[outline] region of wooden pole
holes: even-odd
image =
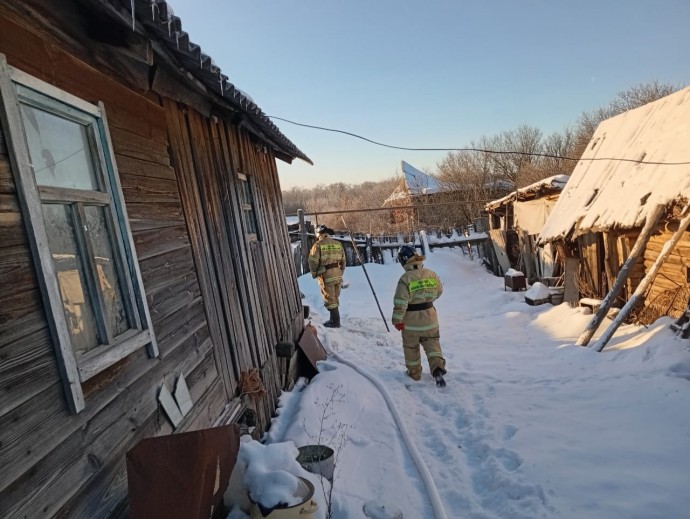
[[[302,267],[302,274],[309,272],[308,257],[309,253],[307,235],[307,231],[305,223],[304,212],[302,209],[298,209],[299,228],[300,236],[301,263]]]
[[[690,205],[686,205],[681,214],[687,214],[680,221],[678,229],[671,238],[664,246],[653,265],[638,286],[634,293],[602,336],[592,347],[596,352],[601,352],[616,331],[642,297],[645,292],[654,279],[665,261],[690,225],[690,214],[685,213],[690,209]]]
[[[596,332],[629,276],[632,268],[642,254],[647,244],[656,225],[665,212],[665,207],[662,205],[657,205],[647,219],[643,228],[629,256],[618,274],[615,282],[601,304],[595,315],[577,340],[576,345],[583,346],[587,346],[595,332]]]

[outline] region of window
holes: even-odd
[[[242,173],[238,173],[238,177],[240,181],[240,200],[245,226],[245,231],[250,238],[251,239],[258,239],[258,228],[256,216],[254,199],[251,186],[250,177]]]
[[[76,413],[85,407],[80,384],[140,348],[147,345],[149,355],[155,358],[158,354],[113,157],[103,106],[90,104],[6,65],[5,57],[0,54],[0,82],[1,106],[13,169],[53,336],[70,407]]]

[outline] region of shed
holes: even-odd
[[[599,125],[541,232],[540,242],[555,243],[567,257],[566,279],[571,279],[573,289],[569,295],[566,286],[566,298],[575,301],[579,297],[607,298],[607,303],[622,305],[631,299],[637,289],[641,289],[644,306],[636,309],[639,321],[648,322],[662,315],[679,316],[688,304],[690,271],[690,234],[686,233],[688,204],[690,197],[690,88],[686,88],[656,101],[604,121]]]
[[[126,452],[143,438],[204,428],[238,419],[246,407],[257,416],[257,432],[267,429],[281,389],[289,386],[287,359],[276,356],[276,345],[297,340],[304,327],[301,301],[293,269],[275,160],[309,160],[191,39],[164,0],[5,0],[0,8],[0,426],[0,517],[109,517],[127,512]]]
[[[569,175],[555,175],[518,189],[501,198],[491,201],[484,206],[484,211],[488,216],[489,230],[501,270],[505,271],[509,268],[514,268],[524,272],[530,282],[551,277],[559,272],[555,260],[555,251],[550,243],[543,247],[536,247],[537,240],[542,227],[550,214],[562,190],[568,181]],[[503,272],[496,272],[499,276]]]

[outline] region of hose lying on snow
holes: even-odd
[[[438,491],[429,470],[411,439],[387,390],[380,381],[360,367],[344,359],[323,344],[329,356],[334,358],[339,362],[353,369],[366,378],[375,386],[383,397],[394,419],[406,446],[421,476],[430,499],[436,519],[448,519],[439,495]]]

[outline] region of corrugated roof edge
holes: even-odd
[[[299,158],[312,165],[312,160],[287,138],[261,109],[255,104],[253,100],[233,85],[209,55],[202,52],[201,47],[190,40],[188,34],[182,30],[182,23],[165,0],[134,0],[134,20],[149,32],[153,32],[155,36],[165,43],[166,47],[177,56],[185,69],[204,85],[209,93],[215,94],[215,102],[220,103],[225,102],[237,108],[246,115],[279,147],[281,152],[293,158]],[[131,7],[131,0],[109,0],[120,4],[122,8]],[[189,64],[198,63],[198,67]]]

